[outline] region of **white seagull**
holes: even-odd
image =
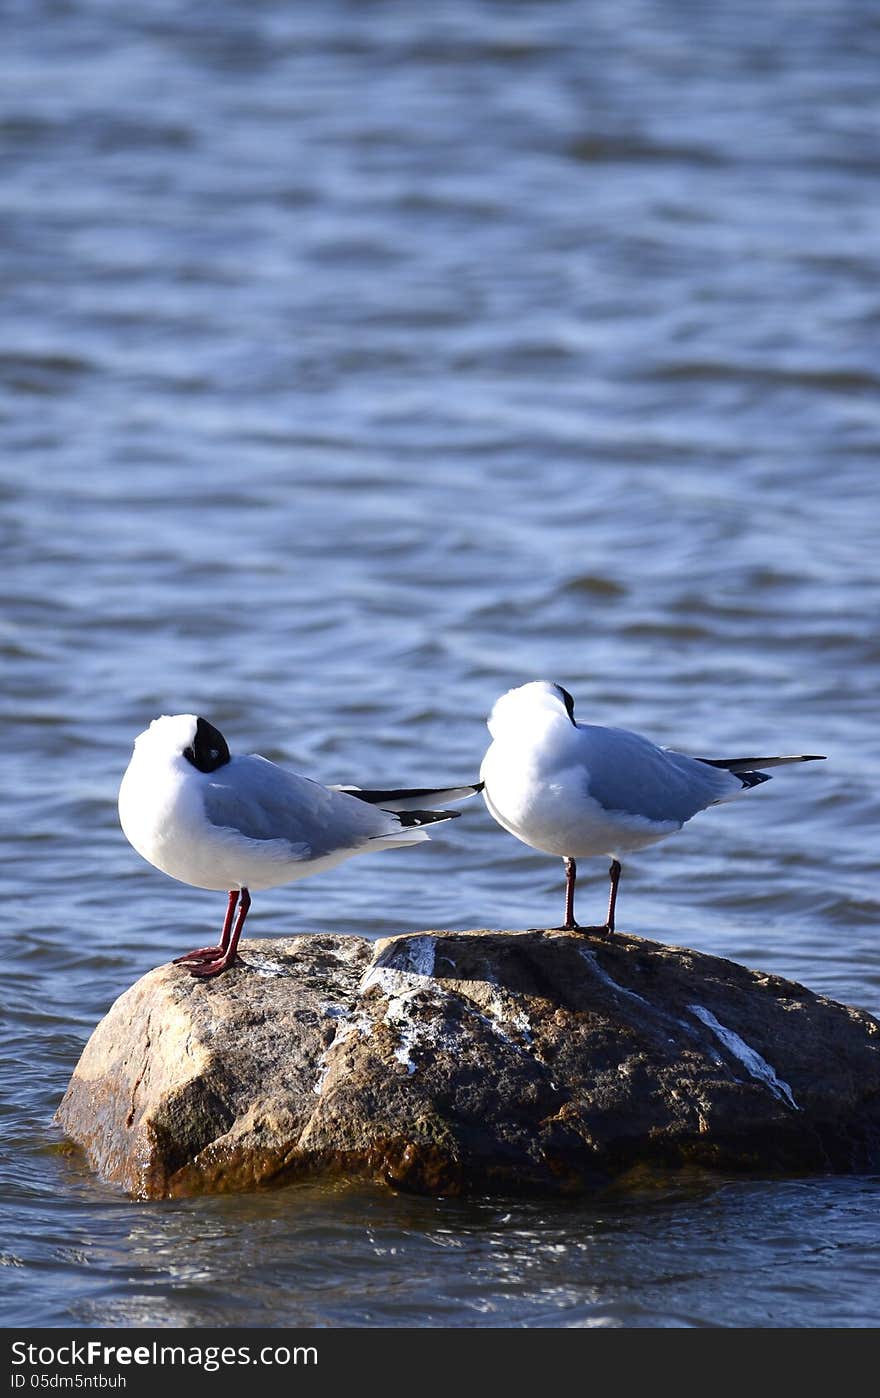
[[[680,830],[686,821],[704,808],[733,799],[770,778],[759,769],[821,759],[815,755],[722,759],[695,758],[659,746],[637,733],[575,722],[573,697],[560,684],[536,680],[507,692],[496,701],[487,723],[493,740],[485,755],[480,772],[485,803],[496,821],[525,844],[564,859],[566,886],[564,929],[613,934],[621,855],[648,846]],[[601,855],[610,856],[610,894],[606,923],[600,927],[579,928],[573,913],[577,858]]]
[[[425,824],[454,818],[460,813],[434,808],[437,804],[462,800],[480,790],[480,786],[369,791],[350,786],[329,788],[256,755],[231,756],[225,737],[203,717],[187,714],[157,717],[135,740],[133,755],[121,783],[118,806],[124,836],[144,859],[168,875],[194,887],[228,892],[228,905],[219,944],[196,949],[176,959],[198,977],[216,976],[232,965],[250,904],[250,889],[264,889],[291,882],[328,869],[356,854],[412,844],[428,839]]]

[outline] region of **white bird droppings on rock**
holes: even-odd
[[[785,1101],[796,1111],[800,1110],[788,1083],[779,1078],[770,1064],[737,1034],[720,1023],[716,1017],[707,1009],[697,1004],[692,1004],[687,1007],[691,1013],[708,1027],[729,1052],[739,1059],[752,1077],[765,1083],[769,1090],[781,1101]]]
[[[388,1003],[383,1022],[396,1030],[399,1042],[393,1056],[412,1074],[417,1068],[411,1052],[436,1040],[436,1030],[411,1016],[412,1003],[422,997],[436,997],[437,989],[433,976],[437,941],[433,937],[423,936],[408,939],[402,944],[392,946],[388,964],[381,964],[382,952],[377,963],[371,967],[361,981],[359,993],[361,997],[376,988]]]

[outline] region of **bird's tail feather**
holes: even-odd
[[[815,755],[795,755],[758,758],[719,759],[697,759],[704,764],[729,771],[733,775],[737,776],[742,784],[742,789],[749,789],[772,779],[759,769],[815,760],[825,760],[823,756]]]
[[[482,790],[483,783],[444,788],[364,790],[354,786],[344,785],[331,788],[394,813],[412,813],[425,818],[419,822],[403,822],[404,824],[427,823],[430,818],[439,819],[453,818],[458,812],[440,812],[432,815],[431,807],[435,804],[453,802],[467,799]]]
[[[728,770],[736,774],[762,770],[771,767],[816,760],[826,760],[824,755],[794,755],[790,756],[756,757],[729,759],[697,759],[705,764]]]

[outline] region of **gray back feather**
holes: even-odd
[[[398,823],[392,815],[284,769],[258,756],[237,756],[212,775],[204,787],[204,808],[207,819],[215,826],[230,829],[246,838],[259,841],[283,840],[306,858],[318,858],[341,849],[358,847],[366,840],[392,833]]]
[[[704,808],[731,795],[741,783],[729,773],[704,765],[696,759],[659,747],[637,734],[624,730],[577,725],[583,734],[589,793],[607,810],[618,810],[660,822],[675,822],[680,825]]]

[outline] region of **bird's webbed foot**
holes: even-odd
[[[213,959],[189,964],[190,975],[195,978],[209,978],[220,974],[228,969],[238,959],[234,951],[232,955],[224,954]]]
[[[218,945],[195,949],[174,959],[172,964],[187,964],[211,961],[221,957],[224,949]]]

